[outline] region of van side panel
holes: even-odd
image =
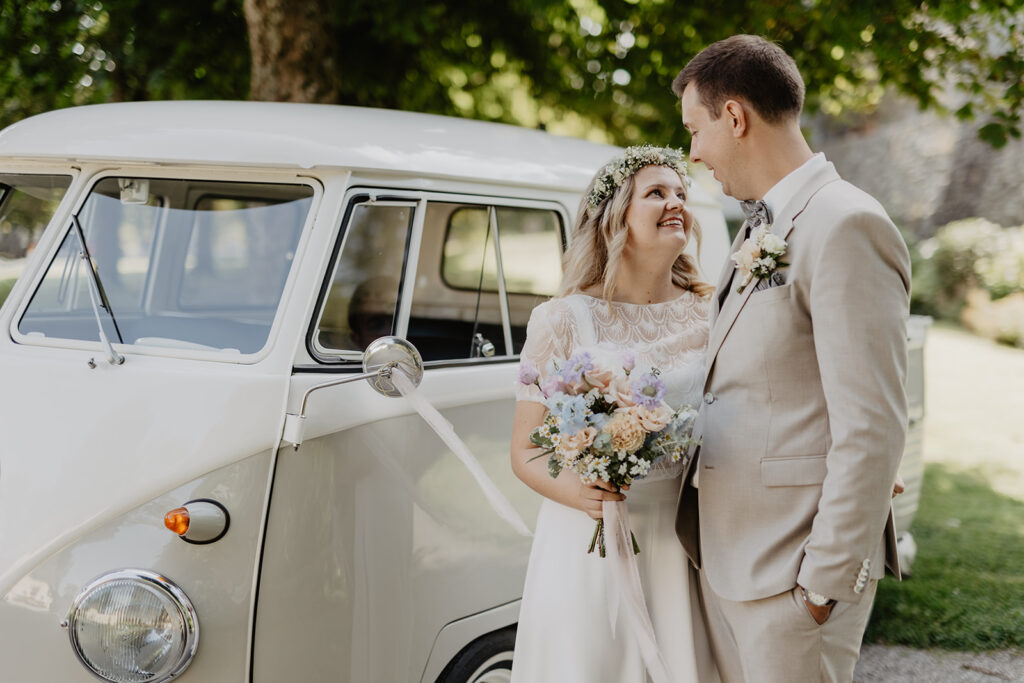
[[[447,623],[519,599],[531,540],[517,535],[489,506],[470,474],[416,413],[367,422],[305,441],[297,452],[284,448],[279,455],[269,516],[254,642],[254,682],[263,683],[284,680],[299,670],[307,680],[352,681],[420,681],[435,638]],[[532,528],[540,498],[515,478],[507,462],[513,407],[511,379],[514,363],[474,371],[480,383],[495,382],[491,398],[448,407],[441,411]],[[336,406],[370,401],[371,388],[361,383],[318,392],[319,412],[342,413]],[[440,368],[427,371],[422,390],[431,399],[431,385],[444,381],[438,374],[459,371]],[[387,398],[395,405],[406,401]]]

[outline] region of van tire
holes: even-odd
[[[437,679],[437,683],[506,683],[510,681],[512,661],[516,635],[516,626],[512,625],[477,638],[459,652]]]

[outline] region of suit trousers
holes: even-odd
[[[728,600],[714,594],[702,569],[700,575],[700,595],[708,626],[712,649],[723,683],[851,683],[877,585],[877,580],[869,581],[859,603],[837,602],[825,624],[818,625],[805,606],[799,588],[759,600],[737,602]]]

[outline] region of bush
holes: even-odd
[[[995,300],[983,289],[977,288],[969,291],[967,297],[967,303],[961,314],[961,320],[965,327],[979,334],[1004,344],[1024,348],[1024,293],[1016,292]]]
[[[909,240],[913,269],[912,311],[944,319],[960,321],[974,331],[1006,343],[1021,345],[1024,341],[1024,226],[1005,228],[981,218],[972,218],[953,222],[939,229],[933,237],[917,243]]]

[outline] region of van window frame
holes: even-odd
[[[447,203],[475,205],[491,213],[491,209],[522,208],[552,211],[557,217],[560,248],[563,254],[567,244],[568,213],[564,205],[555,200],[454,192],[413,190],[389,187],[359,185],[348,188],[344,201],[344,208],[327,270],[323,277],[306,335],[306,351],[318,366],[303,370],[356,371],[362,369],[362,351],[323,349],[318,342],[319,326],[351,221],[356,207],[372,199],[379,203],[415,203],[410,232],[407,238],[399,289],[399,299],[393,329],[396,336],[407,337],[424,223],[427,207],[431,203]],[[519,354],[509,352],[491,357],[467,358],[424,361],[424,369],[518,362]],[[502,316],[503,339],[494,341],[503,348],[511,333],[507,316],[509,311],[508,292],[484,291],[490,294],[498,294]],[[454,291],[469,291],[448,284],[441,271],[442,263],[440,259],[436,265],[439,281]],[[445,236],[450,227],[446,223]]]

